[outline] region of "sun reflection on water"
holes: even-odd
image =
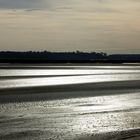
[[[139,97],[140,93],[136,93],[138,94],[119,95],[113,96],[107,96],[88,98],[84,100],[88,100],[88,104],[84,104],[74,107],[74,112],[77,112],[78,116],[75,119],[75,124],[73,129],[81,131],[84,133],[92,134],[93,133],[97,133],[114,131],[118,131],[135,128],[139,128],[139,125],[137,124],[140,120],[138,116],[138,115],[140,112],[139,104],[139,100],[137,98]],[[100,103],[100,104],[98,103],[99,101]]]

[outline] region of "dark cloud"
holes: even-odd
[[[87,1],[83,0],[0,0],[0,8],[11,9],[37,9],[48,8],[60,6],[65,7],[74,6],[75,8],[76,4],[78,6],[82,4],[86,6],[88,2],[89,5],[91,5],[95,3],[101,3],[101,4],[110,2],[110,0],[85,0]]]
[[[42,8],[47,7],[47,1],[45,0],[0,0],[0,8],[11,9],[22,9],[23,7],[23,9],[38,8]],[[49,7],[49,3],[48,1],[48,5]],[[44,5],[45,3],[45,7]]]

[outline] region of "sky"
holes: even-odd
[[[31,51],[29,50],[38,51],[74,51],[78,50],[83,51],[92,51],[112,53],[140,53],[140,0],[0,0],[0,51]]]

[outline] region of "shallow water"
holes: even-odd
[[[69,65],[69,68],[70,69],[66,69],[68,66],[51,66],[51,68],[46,66],[45,69],[36,69],[32,67],[25,68],[22,66],[21,68],[19,67],[12,69],[8,69],[1,67],[0,72],[0,79],[1,77],[0,84],[0,89],[7,88],[26,87],[48,86],[59,85],[77,84],[84,83],[91,83],[106,82],[121,81],[125,81],[140,80],[140,67],[132,65],[132,66],[105,66],[71,66],[71,70]],[[55,68],[55,69],[52,68],[56,67]]]
[[[51,66],[41,69],[37,69],[29,66],[25,68],[24,66],[15,68],[0,67],[0,107],[0,139],[5,140],[36,140],[40,139],[43,140],[52,139],[57,140],[76,139],[110,140],[136,138],[140,137],[140,98],[140,66],[129,66],[122,66],[77,66],[71,66],[67,69],[63,66],[55,67],[55,69]],[[86,85],[91,84],[88,88],[81,91],[83,87],[79,87],[77,91],[75,88],[81,83]],[[64,87],[67,85],[69,89],[62,88],[61,93],[59,90],[60,86]],[[50,86],[55,86],[54,91],[49,91]],[[42,89],[38,91],[34,94],[36,86]],[[61,99],[54,98],[59,95],[64,97]],[[68,86],[68,84],[73,85],[73,90]],[[102,83],[97,90],[95,87],[99,84]],[[119,82],[123,82],[123,86],[118,84]],[[106,89],[102,86],[107,86],[110,87]],[[55,97],[49,100],[49,96]],[[31,88],[29,93],[27,89]],[[78,96],[75,97],[76,93]],[[71,94],[71,96],[67,95]]]

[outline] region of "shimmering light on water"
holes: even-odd
[[[139,67],[131,66],[127,67],[123,66],[106,66],[86,67],[82,66],[78,67],[73,66],[73,67],[67,69],[63,66],[55,67],[51,66],[49,67],[36,69],[31,67],[27,68],[22,67],[14,68],[13,69],[1,67],[0,72],[0,139],[9,140],[47,140],[51,139],[56,140],[62,140],[85,139],[102,140],[124,139],[136,136],[140,136],[140,85],[139,87],[140,79],[140,71]],[[88,89],[81,90],[78,84],[88,85]],[[77,90],[71,90],[72,87],[65,86],[67,85],[73,85],[73,87],[78,87]],[[53,91],[48,91],[48,87],[55,87]],[[121,83],[123,80],[123,87],[119,84],[116,86],[117,83]],[[61,84],[62,92],[58,91]],[[39,90],[35,93],[35,89],[42,89],[44,90]],[[105,85],[107,85],[108,89],[104,89]],[[101,85],[97,89],[96,88],[97,85]],[[24,92],[22,92],[22,87],[24,87]],[[51,95],[51,100],[48,99]],[[58,101],[58,96],[61,96]],[[12,90],[8,89],[12,87]],[[25,89],[30,89],[29,91]]]
[[[41,86],[45,86],[60,85],[77,84],[88,83],[92,83],[105,82],[122,81],[123,81],[140,80],[140,74],[128,74],[120,75],[122,74],[117,75],[113,74],[115,75],[101,75],[79,76],[60,77],[38,78],[31,78],[27,80],[27,79],[10,80],[4,80],[0,81],[0,88],[7,88],[26,87]]]
[[[131,93],[133,94],[118,95],[108,96],[92,97],[73,99],[69,99],[50,101],[30,102],[16,103],[4,104],[6,105],[0,104],[0,117],[1,125],[0,136],[7,132],[12,134],[14,132],[27,131],[31,132],[35,130],[39,138],[40,134],[40,131],[43,131],[45,133],[41,133],[43,139],[44,138],[49,139],[50,136],[53,140],[57,136],[59,140],[64,139],[72,139],[87,135],[90,136],[93,134],[97,134],[105,132],[122,131],[122,130],[137,129],[140,127],[139,123],[140,121],[139,114],[140,116],[140,93]],[[26,137],[30,139],[28,135]],[[30,133],[33,135],[35,134]]]
[[[48,65],[45,69],[29,69],[21,67],[20,69],[5,69],[1,68],[0,71],[0,77],[2,78],[0,81],[0,89],[3,88],[10,88],[23,87],[42,86],[62,85],[72,84],[91,83],[106,82],[119,81],[123,81],[140,80],[140,70],[138,66],[112,66],[71,66],[71,68],[72,69],[65,69],[66,67],[70,67],[70,66],[57,66],[54,70],[52,65],[50,69]],[[78,67],[86,68],[87,69],[81,69]],[[28,79],[24,79],[28,77],[24,77],[29,75]],[[73,67],[77,68],[78,69],[73,69]],[[16,79],[18,75],[19,77],[20,78]],[[92,68],[93,69],[88,69],[88,68]],[[100,68],[101,69],[96,69],[96,68]],[[56,68],[59,67],[59,69]]]
[[[140,73],[140,70],[135,69],[131,70],[127,69],[129,70],[121,69],[116,70],[114,69],[112,70],[108,69],[103,70],[101,69],[85,69],[87,70],[83,69],[53,69],[37,70],[33,69],[29,70],[25,69],[21,70],[22,69],[15,70],[17,69],[12,70],[0,69],[0,75],[1,77],[8,76],[49,76],[53,75],[58,76],[65,75],[69,76],[67,75],[86,75],[90,74],[94,75],[99,74],[123,74],[127,73],[125,74],[131,73],[129,74],[136,73]]]

